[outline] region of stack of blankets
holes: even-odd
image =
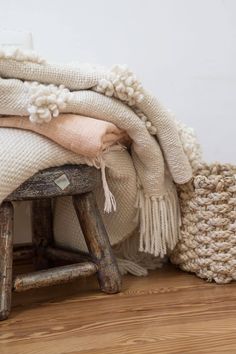
[[[129,272],[138,275],[146,275],[148,269],[159,267],[163,260],[174,248],[179,239],[181,218],[175,184],[184,184],[192,178],[192,170],[200,158],[198,146],[192,130],[177,122],[150,92],[144,89],[134,74],[125,66],[115,66],[110,69],[87,64],[66,64],[50,63],[31,51],[24,51],[18,48],[9,50],[0,48],[0,203],[23,182],[40,170],[50,167],[68,164],[86,164],[101,169],[101,187],[95,191],[97,203],[122,273]],[[58,245],[72,249],[87,250],[70,197],[64,197],[57,200],[54,207],[54,225],[55,239]]]

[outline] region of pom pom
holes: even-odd
[[[31,122],[38,123],[49,122],[53,117],[57,117],[61,111],[66,107],[66,104],[69,100],[71,95],[70,91],[63,86],[64,85],[56,86],[51,84],[47,85],[40,84],[36,82],[30,83],[25,83],[25,84],[29,91],[30,98],[29,102],[28,111],[30,115],[29,118]]]
[[[151,135],[155,135],[157,134],[157,130],[155,126],[152,125],[150,121],[148,121],[147,117],[144,115],[142,111],[136,108],[135,107],[134,111],[141,120],[143,122],[144,122],[147,129]]]
[[[93,88],[96,91],[110,97],[114,96],[122,101],[126,102],[128,105],[133,106],[139,102],[143,99],[143,90],[142,86],[133,73],[125,66],[120,66],[116,65],[118,66],[114,66],[108,74],[106,78],[101,79],[97,86]]]
[[[46,61],[33,51],[31,50],[21,49],[23,48],[9,47],[11,48],[0,47],[0,59],[11,59],[22,62],[26,62],[26,61],[40,64],[45,63],[45,62]]]

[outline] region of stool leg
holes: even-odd
[[[78,195],[73,197],[73,201],[76,212],[90,253],[94,259],[98,266],[98,278],[101,290],[110,294],[119,292],[121,289],[121,278],[110,244],[108,237],[96,204],[95,198],[92,192]]]
[[[51,198],[45,199],[32,200],[32,238],[33,246],[35,254],[34,261],[35,268],[38,270],[45,269],[49,268],[52,264],[47,258],[45,254],[46,249],[53,241],[53,228],[52,213]]]
[[[12,283],[12,273],[13,251],[13,205],[9,202],[4,202],[0,207],[0,261],[0,320],[4,320],[8,318],[11,310],[11,305]]]

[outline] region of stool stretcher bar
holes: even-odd
[[[89,262],[83,262],[85,263],[74,264],[65,266],[57,267],[51,269],[39,271],[34,272],[16,276],[13,280],[13,290],[17,292],[25,291],[33,288],[37,288],[49,286],[59,284],[66,283],[75,279],[83,277],[87,277],[96,273],[98,269],[95,263]]]

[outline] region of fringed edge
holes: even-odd
[[[105,169],[106,167],[103,159],[102,158],[100,159],[101,173],[102,181],[104,192],[105,197],[104,212],[109,213],[113,211],[113,210],[116,211],[116,201],[114,196],[111,192],[110,190],[107,182]]]
[[[119,143],[116,144],[111,146],[110,146],[99,155],[95,158],[91,160],[93,160],[93,164],[96,168],[101,169],[101,176],[104,193],[105,199],[104,208],[104,212],[109,213],[113,211],[116,211],[117,206],[116,205],[116,201],[114,196],[110,190],[108,184],[106,174],[106,167],[107,167],[104,160],[104,155],[109,152],[112,151],[122,151],[126,149],[124,146]]]
[[[167,257],[162,258],[146,253],[139,251],[139,233],[137,227],[126,239],[117,244],[112,246],[114,254],[116,258],[118,265],[121,274],[125,274],[129,273],[136,276],[146,276],[149,270],[153,270],[162,268],[163,264],[167,262]]]
[[[138,214],[140,225],[140,236],[139,251],[149,253],[155,256],[164,257],[168,252],[173,250],[178,241],[180,233],[180,214],[178,198],[174,187],[169,190],[165,195],[160,197],[152,196],[146,196],[142,188],[138,187],[138,192],[136,206],[138,209]]]
[[[119,143],[116,143],[116,144],[109,147],[100,154],[94,158],[88,157],[83,156],[84,162],[86,164],[90,166],[93,166],[98,169],[101,169],[101,176],[104,193],[105,199],[104,208],[104,212],[109,213],[113,211],[116,211],[116,201],[114,196],[110,190],[108,184],[106,174],[106,167],[107,167],[104,160],[104,155],[109,152],[112,151],[121,151],[126,150],[126,147]]]
[[[118,143],[115,144],[109,147],[105,150],[96,159],[98,165],[99,163],[99,168],[101,169],[101,173],[102,181],[104,192],[105,197],[104,212],[109,213],[113,211],[116,211],[116,201],[114,196],[110,190],[107,182],[106,173],[106,167],[104,159],[104,155],[112,151],[122,151],[126,150],[126,146],[125,146],[118,142]]]
[[[116,257],[117,264],[121,275],[130,274],[141,277],[142,276],[147,276],[148,274],[148,270],[136,263],[130,260],[129,260],[122,258]]]

